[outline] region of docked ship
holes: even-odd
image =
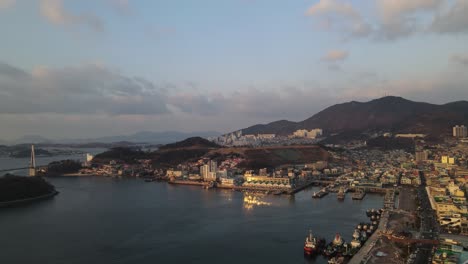
[[[343,187],[340,187],[340,188],[337,194],[337,199],[340,200],[344,200],[345,198],[345,191]]]
[[[321,198],[328,194],[328,191],[324,188],[322,189],[318,192],[314,192],[312,196],[314,198]]]
[[[332,242],[333,246],[338,247],[342,246],[344,243],[344,241],[338,232],[335,236],[334,240]]]
[[[308,255],[312,255],[316,253],[317,253],[318,249],[317,248],[317,239],[312,235],[312,231],[310,229],[309,231],[309,235],[306,237],[304,245],[304,254]]]
[[[362,200],[366,194],[366,192],[362,189],[358,189],[353,193],[352,198],[354,200]]]

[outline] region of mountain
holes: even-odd
[[[272,133],[283,135],[287,135],[298,129],[305,129],[322,128],[325,134],[346,133],[359,133],[377,131],[385,131],[397,133],[422,133],[434,135],[449,134],[453,125],[464,124],[468,124],[468,101],[460,101],[439,105],[421,102],[415,102],[400,97],[388,96],[367,102],[358,102],[354,101],[335,105],[329,107],[307,119],[299,122],[293,122],[285,120],[278,121],[263,125],[255,125],[241,130],[243,134]]]
[[[221,133],[212,131],[196,132],[189,132],[189,133],[173,131],[157,132],[146,131],[142,131],[131,135],[113,136],[103,137],[92,139],[86,139],[85,142],[100,142],[104,143],[119,142],[128,142],[151,143],[164,144],[179,141],[187,138],[199,136],[200,137],[208,137],[217,136]]]
[[[45,143],[49,143],[53,142],[51,140],[41,136],[37,135],[26,135],[19,138],[12,142],[10,143],[17,144],[32,143],[34,144]]]
[[[184,132],[170,131],[160,132],[142,131],[129,135],[109,136],[96,138],[78,139],[63,139],[53,140],[49,139],[39,136],[34,135],[30,136],[24,136],[14,141],[8,143],[17,144],[32,143],[36,144],[41,143],[78,143],[82,144],[91,143],[107,143],[122,142],[141,143],[145,143],[164,144],[179,141],[191,137],[199,136],[202,137],[211,137],[220,135],[220,133],[212,131],[192,132]]]
[[[168,144],[160,147],[159,149],[164,150],[170,149],[189,148],[220,148],[220,146],[206,139],[199,137],[191,137],[179,142]]]

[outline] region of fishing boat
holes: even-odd
[[[317,253],[317,240],[313,235],[311,230],[309,230],[309,235],[306,237],[304,245],[304,254],[308,255],[312,255],[316,253]]]
[[[343,187],[340,187],[338,192],[337,195],[337,199],[340,200],[344,200],[345,198],[345,191]]]

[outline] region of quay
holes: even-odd
[[[357,253],[352,257],[348,263],[349,264],[357,264],[366,263],[370,252],[375,245],[377,240],[380,238],[381,232],[386,228],[388,221],[389,216],[389,212],[388,211],[384,211],[381,216],[381,219],[378,226],[377,230],[369,237],[365,243]]]

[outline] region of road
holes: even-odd
[[[420,233],[422,239],[438,239],[438,224],[436,219],[435,214],[430,204],[429,198],[425,189],[426,185],[425,179],[423,176],[422,172],[420,173],[421,181],[421,185],[416,189],[417,193],[418,200],[420,205],[417,211],[421,221],[420,226]],[[411,263],[430,263],[431,260],[433,247],[429,245],[418,245],[416,251],[413,253],[417,254]]]

